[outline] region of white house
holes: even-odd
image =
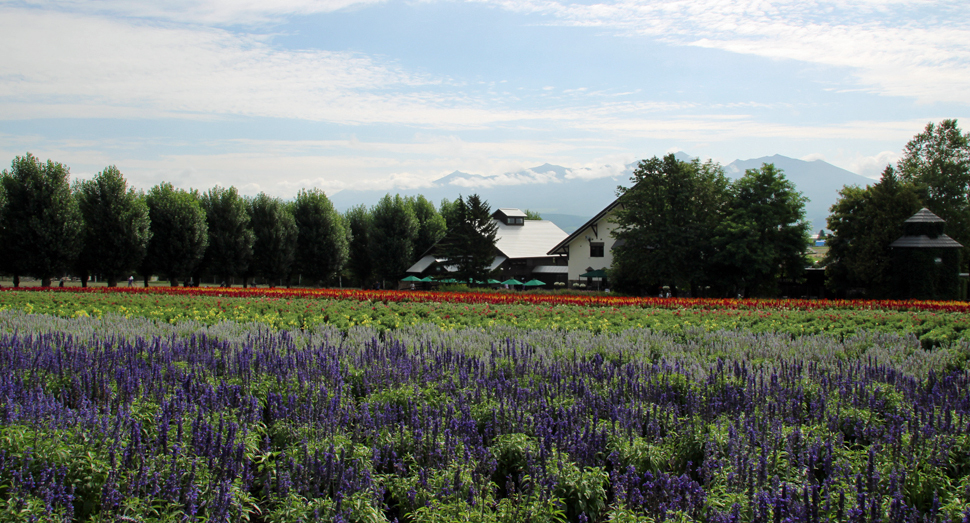
[[[619,198],[591,219],[548,251],[549,255],[565,256],[568,261],[568,284],[579,283],[593,284],[596,288],[607,286],[605,270],[612,265],[613,249],[619,245],[612,235],[617,226],[612,220],[615,211],[619,205]]]
[[[525,213],[518,209],[510,208],[500,208],[492,214],[493,221],[497,226],[495,254],[489,271],[498,271],[503,279],[515,278],[521,281],[538,279],[550,286],[555,282],[565,282],[567,270],[564,257],[548,252],[550,246],[555,245],[567,237],[566,233],[552,222],[547,220],[528,220]],[[444,259],[437,256],[433,247],[406,271],[410,274],[419,275],[444,274],[456,270]]]

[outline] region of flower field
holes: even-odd
[[[508,293],[314,290],[316,289],[163,288],[134,288],[40,291],[18,291],[0,288],[0,308],[65,317],[101,316],[107,314],[144,317],[169,323],[190,320],[210,325],[223,321],[256,322],[282,329],[305,329],[326,323],[344,330],[356,326],[373,326],[383,331],[428,322],[445,329],[472,327],[491,328],[499,325],[558,330],[589,330],[595,332],[620,332],[634,327],[681,334],[695,329],[783,333],[795,336],[818,334],[847,336],[862,332],[877,332],[914,335],[928,348],[970,338],[970,311],[966,302],[835,301],[815,300],[741,300],[671,299]]]
[[[970,344],[963,337],[966,312],[961,304],[701,301],[620,303],[612,298],[571,303],[562,296],[455,293],[437,301],[407,293],[341,295],[309,292],[199,290],[204,292],[0,292],[0,521],[509,522],[758,521],[970,521]]]

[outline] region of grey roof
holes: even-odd
[[[933,223],[944,222],[944,220],[930,211],[926,208],[923,208],[911,217],[907,219],[904,223]]]
[[[931,238],[925,235],[915,236],[903,236],[891,244],[891,248],[962,248],[961,244],[944,234],[936,238]]]
[[[568,266],[560,265],[540,265],[535,267],[532,271],[533,274],[559,274],[568,273]]]
[[[566,237],[566,233],[552,222],[547,220],[525,220],[524,225],[509,226],[498,220],[494,221],[498,228],[496,235],[496,247],[502,254],[511,259],[524,258],[546,257],[551,246],[555,245]]]
[[[496,210],[502,213],[508,217],[520,217],[524,218],[527,217],[527,214],[517,208],[500,208]]]
[[[406,272],[411,273],[423,273],[432,263],[436,261],[434,256],[430,255],[424,256],[409,268],[408,268]]]

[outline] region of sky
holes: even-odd
[[[561,0],[275,0],[52,0],[0,1],[0,166],[26,153],[67,164],[76,178],[85,179],[115,164],[134,187],[146,190],[164,180],[182,188],[237,187],[242,193],[292,197],[301,189],[320,188],[330,195],[348,188],[389,190],[424,187],[454,170],[490,176],[550,163],[583,177],[614,176],[635,161],[678,150],[723,163],[777,154],[809,160],[820,159],[864,176],[876,177],[928,123],[956,117],[964,130],[970,129],[970,2],[869,0],[825,1],[628,0],[593,2]]]

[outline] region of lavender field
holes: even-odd
[[[169,324],[119,317],[65,319],[0,310],[0,521],[31,521],[468,522],[727,521],[970,521],[970,346],[963,342],[925,351],[916,337],[881,334],[838,337],[691,331],[677,335],[634,330],[613,334],[503,327],[444,331],[430,324],[380,332],[362,326],[343,331],[324,326],[304,331],[274,331],[258,324]]]

